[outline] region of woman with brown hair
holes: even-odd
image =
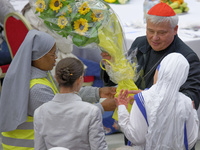
[[[83,102],[80,96],[77,95],[83,83],[84,67],[83,63],[79,60],[74,58],[65,58],[58,63],[56,67],[55,77],[59,85],[60,90],[59,94],[57,93],[52,100],[48,102],[37,108],[34,114],[35,145],[35,149],[41,150],[44,149],[48,149],[56,146],[60,146],[65,147],[71,150],[75,150],[79,149],[86,150],[90,149],[93,150],[107,150],[107,144],[105,140],[105,136],[102,121],[102,116],[100,110],[96,106],[86,102]]]

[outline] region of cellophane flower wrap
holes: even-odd
[[[130,1],[128,0],[103,0],[108,3],[121,4],[125,4]]]
[[[118,19],[114,12],[106,2],[99,0],[81,0],[77,1],[67,0],[31,0],[30,2],[31,6],[39,18],[43,20],[45,25],[52,31],[67,38],[72,38],[73,44],[79,47],[84,47],[90,45],[99,47],[103,51],[105,51],[111,55],[112,59],[111,61],[107,61],[106,70],[113,81],[118,84],[116,96],[117,97],[121,89],[136,90],[138,89],[133,80],[136,76],[135,70],[137,65],[137,61],[129,61],[126,56],[127,50],[125,47],[123,32],[122,28]],[[118,120],[116,109],[113,116],[114,119]],[[127,106],[130,113],[131,108],[131,105]]]

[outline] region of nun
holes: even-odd
[[[156,72],[154,76],[154,84],[150,88],[143,91],[133,96],[127,97],[129,93],[127,90],[123,91],[123,89],[116,100],[118,107],[119,124],[123,132],[130,142],[133,147],[137,150],[170,150],[174,149],[176,150],[191,149],[197,141],[198,135],[199,120],[192,100],[187,96],[179,91],[180,87],[184,84],[187,79],[189,71],[189,63],[183,55],[179,53],[171,53],[164,57],[164,58],[158,66]],[[128,112],[126,108],[128,102],[133,99],[135,99],[130,114]]]
[[[25,38],[12,61],[8,70],[6,74],[3,82],[0,100],[0,131],[2,135],[2,143],[3,149],[8,150],[14,149],[15,150],[32,150],[34,147],[34,135],[33,118],[34,112],[38,107],[47,102],[53,99],[54,95],[60,91],[56,88],[58,87],[54,77],[52,76],[50,71],[52,70],[56,63],[57,55],[57,51],[55,39],[50,35],[44,32],[33,29],[27,33]],[[103,114],[104,111],[103,105],[102,103],[98,103],[101,95],[111,95],[113,87],[100,88],[87,86],[89,87],[82,87],[79,93],[83,100],[93,103],[100,109]],[[108,107],[111,103],[104,103],[104,105]],[[111,101],[109,98],[107,102]]]

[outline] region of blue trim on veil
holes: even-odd
[[[139,94],[134,95],[134,98],[138,106],[144,117],[146,121],[148,126],[149,126],[147,118],[146,111],[144,104],[144,99],[142,95],[142,93],[137,93]]]
[[[134,95],[134,98],[138,106],[138,107],[142,113],[146,121],[148,126],[149,126],[149,124],[147,118],[146,110],[144,104],[144,99],[142,95],[142,93],[137,93],[139,94]],[[188,146],[187,133],[186,127],[186,123],[185,121],[184,128],[184,141],[185,149],[188,150]],[[131,143],[129,140],[127,145],[129,145],[130,147]]]
[[[139,94],[134,95],[134,98],[138,106],[144,117],[146,121],[148,126],[149,126],[147,118],[146,111],[144,105],[144,99],[141,93],[137,93]],[[131,141],[130,143],[129,139],[127,145],[130,146],[131,146]]]
[[[185,149],[188,150],[188,146],[187,133],[186,127],[186,123],[185,121],[184,128],[184,141]]]

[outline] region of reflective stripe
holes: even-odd
[[[27,121],[17,127],[17,129],[12,131],[6,132],[2,132],[2,145],[4,150],[34,150],[34,130],[33,121],[33,117],[27,116]],[[32,79],[30,82],[30,89],[33,85],[38,84],[43,84],[48,86],[51,87],[54,93],[55,94],[56,94],[56,90],[55,89],[51,83],[50,81],[45,78],[39,79]]]
[[[15,138],[20,139],[24,139],[33,140],[34,138],[34,130],[33,129],[27,130],[25,130],[17,129],[12,131],[6,132],[2,132],[2,136],[7,137]]]
[[[55,91],[54,93],[55,95],[55,92],[58,93],[59,93],[59,92],[56,85],[55,84],[50,74],[50,72],[48,72],[49,77],[53,86]]]
[[[34,146],[34,140],[22,139],[17,139],[8,137],[4,137],[3,135],[2,139],[2,143],[6,145],[13,146],[24,147],[28,147],[33,148]]]
[[[33,129],[33,122],[26,122],[22,124],[17,127],[17,129]]]
[[[55,89],[51,82],[47,79],[45,78],[35,78],[37,79],[32,79],[30,82],[30,89],[36,84],[42,84],[48,86],[53,90],[54,94],[58,93],[57,90],[58,89]]]
[[[30,148],[28,147],[24,147],[10,146],[8,144],[8,146],[4,144],[2,144],[3,148],[3,150],[34,150],[34,147]]]
[[[27,121],[18,126],[16,130],[6,132],[2,132],[2,145],[4,150],[33,150],[34,148],[34,136],[33,121],[33,117],[29,116],[27,117]]]
[[[27,116],[27,121],[25,122],[33,122],[33,117],[31,116]]]

